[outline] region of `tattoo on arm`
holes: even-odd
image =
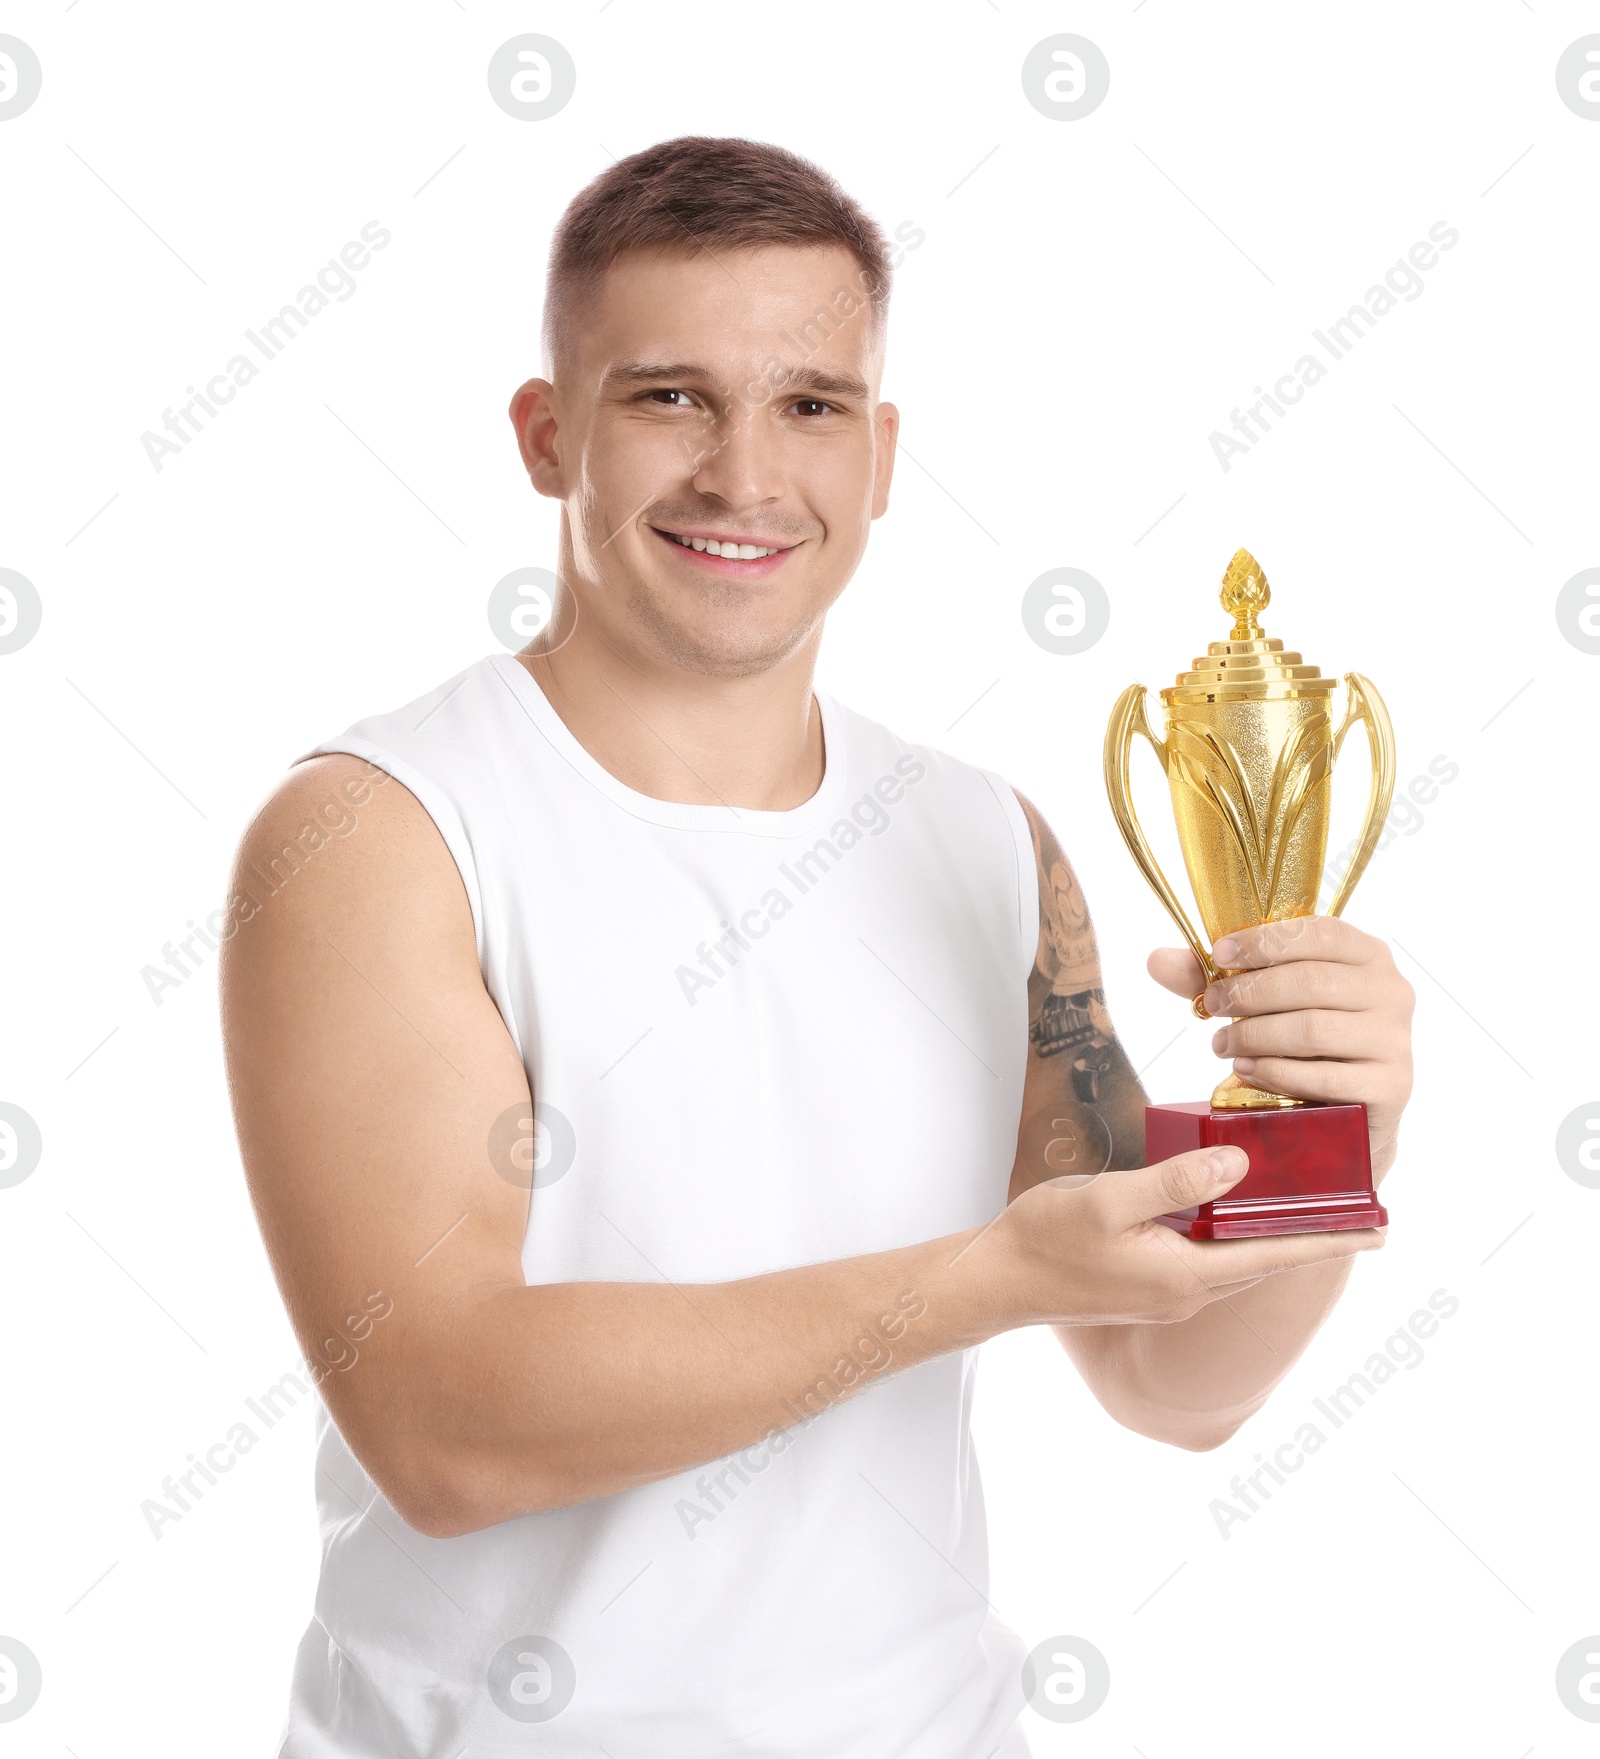
[[[1049,827],[1034,813],[1028,814],[1034,838],[1040,897],[1040,934],[1037,964],[1054,994],[1070,995],[1098,990],[1101,981],[1098,951],[1085,899],[1074,873]]]
[[[1042,1140],[1082,1139],[1086,1171],[1107,1165],[1142,1165],[1144,1093],[1116,1033],[1105,999],[1098,949],[1086,901],[1073,870],[1048,824],[1027,799],[1018,793],[1033,839],[1039,895],[1039,935],[1035,964],[1028,983],[1030,1057],[1024,1104],[1031,1126],[1025,1126],[1024,1139],[1040,1133],[1041,1119],[1049,1123]],[[1046,1152],[1042,1165],[1028,1168],[1031,1179],[1063,1171]],[[1038,1158],[1039,1146],[1024,1140],[1023,1158]]]
[[[1030,1039],[1037,1057],[1067,1056],[1074,1097],[1087,1104],[1098,1099],[1100,1078],[1111,1066],[1115,1033],[1105,1004],[1097,947],[1083,890],[1049,826],[1028,802],[1023,802],[1034,843],[1039,884],[1040,931],[1034,976],[1030,983]]]
[[[1090,1104],[1099,1097],[1099,1079],[1111,1067],[1114,1033],[1105,1007],[1103,991],[1097,988],[1068,996],[1052,992],[1046,996],[1031,1018],[1029,1036],[1037,1055],[1046,1057],[1070,1052],[1071,1081],[1075,1098]]]

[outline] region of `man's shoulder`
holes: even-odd
[[[301,752],[259,809],[240,842],[237,871],[243,884],[248,870],[294,874],[296,898],[308,904],[317,892],[370,900],[382,897],[386,908],[426,907],[440,893],[455,907],[463,889],[476,914],[476,869],[463,806],[482,770],[485,729],[496,715],[516,714],[516,705],[499,668],[517,663],[510,656],[492,655],[476,661],[401,706],[367,716]]]
[[[406,858],[418,840],[437,842],[441,809],[434,777],[452,746],[463,741],[482,718],[484,701],[504,692],[495,671],[503,656],[493,655],[477,660],[400,706],[366,716],[299,753],[245,831],[241,852],[295,847],[319,855],[336,844],[359,851],[357,856],[337,864],[349,871],[366,860]],[[371,834],[356,839],[358,827]]]
[[[404,907],[427,909],[430,902],[461,893],[455,866],[431,816],[411,790],[380,765],[350,752],[314,754],[294,764],[262,803],[240,838],[229,894],[245,917],[268,909],[285,920],[320,921],[371,908],[379,894]]]

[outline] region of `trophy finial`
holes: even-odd
[[[1264,636],[1256,616],[1270,601],[1270,588],[1264,573],[1255,559],[1246,549],[1241,548],[1233,556],[1223,578],[1220,597],[1223,606],[1236,620],[1230,639],[1234,641],[1260,640]]]

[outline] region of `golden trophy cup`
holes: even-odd
[[[1228,565],[1219,595],[1234,628],[1160,695],[1166,711],[1166,738],[1158,740],[1146,717],[1146,688],[1136,683],[1123,692],[1112,712],[1104,748],[1105,778],[1113,814],[1136,863],[1192,949],[1208,984],[1221,974],[1209,951],[1217,939],[1241,928],[1314,915],[1326,863],[1333,769],[1351,726],[1364,724],[1372,763],[1366,815],[1355,853],[1330,902],[1328,914],[1340,915],[1376,846],[1391,801],[1395,775],[1393,731],[1382,699],[1368,678],[1347,672],[1345,712],[1335,731],[1331,701],[1338,682],[1264,634],[1258,618],[1272,595],[1258,563],[1242,548]],[[1267,1091],[1230,1072],[1208,1100],[1147,1107],[1146,1161],[1151,1164],[1188,1149],[1226,1143],[1244,1147],[1251,1163],[1245,1177],[1222,1198],[1161,1219],[1196,1239],[1384,1226],[1388,1218],[1372,1187],[1365,1106],[1317,1103]],[[1167,777],[1182,855],[1207,938],[1202,941],[1149,848],[1131,798],[1129,760],[1135,733],[1149,740]],[[1194,1012],[1209,1018],[1198,995]]]

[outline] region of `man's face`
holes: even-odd
[[[564,502],[570,551],[562,559],[589,634],[621,653],[706,674],[740,676],[767,670],[805,643],[857,568],[872,520],[886,509],[898,412],[877,400],[882,352],[873,346],[868,302],[854,257],[842,248],[772,247],[686,256],[628,253],[609,267],[591,304],[574,323],[553,384],[536,379],[519,389],[511,410],[534,485]],[[763,555],[712,553],[754,545]]]

